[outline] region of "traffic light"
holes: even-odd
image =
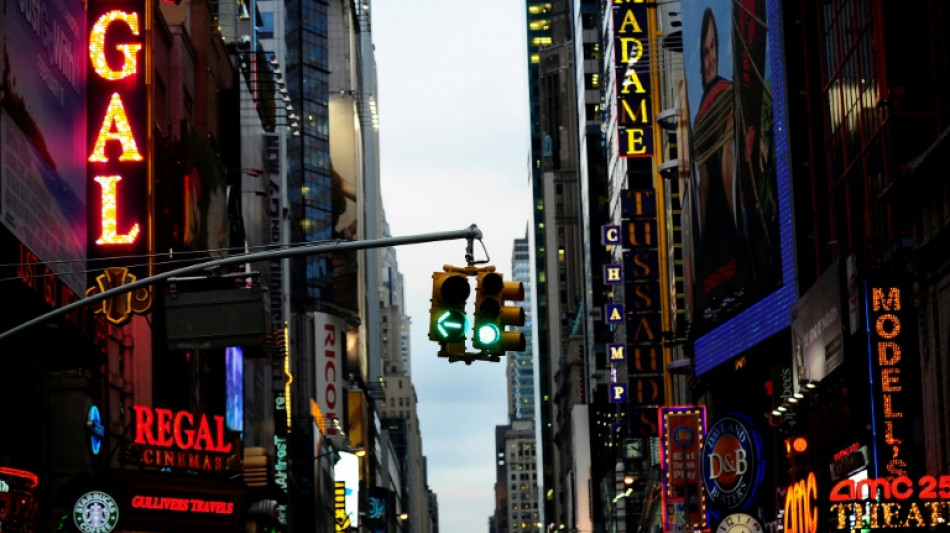
[[[443,344],[451,342],[464,341],[467,329],[467,317],[465,306],[471,291],[468,278],[465,274],[454,272],[434,272],[430,314],[429,339]]]
[[[477,274],[473,346],[491,354],[500,355],[507,351],[524,351],[526,346],[523,333],[519,331],[505,331],[505,326],[523,326],[525,322],[525,310],[518,306],[504,306],[505,301],[524,301],[524,288],[521,281],[504,282],[502,274],[494,272],[481,272]]]
[[[806,438],[801,436],[797,436],[790,438],[787,442],[788,455],[789,463],[789,474],[790,482],[793,483],[806,479],[810,471],[810,460],[808,448],[808,442]]]

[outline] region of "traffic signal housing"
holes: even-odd
[[[795,436],[790,438],[787,442],[789,465],[789,474],[790,482],[793,483],[806,479],[811,469],[809,452],[808,447],[808,441],[805,437],[799,436]]]
[[[466,335],[468,322],[465,308],[471,289],[468,278],[465,274],[454,272],[434,272],[430,314],[429,339],[443,344],[464,341]]]
[[[526,347],[524,334],[520,331],[506,331],[505,326],[523,326],[525,322],[525,310],[519,306],[506,306],[505,301],[523,301],[525,296],[523,283],[519,281],[504,282],[502,274],[492,271],[477,273],[475,308],[473,334],[473,346],[491,355],[502,355],[508,351],[524,351]]]

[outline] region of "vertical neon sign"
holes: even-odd
[[[149,19],[145,1],[140,0],[116,6],[114,1],[89,1],[87,121],[87,192],[89,201],[87,246],[90,258],[103,259],[120,256],[145,255],[149,252],[150,227],[148,223],[149,173],[148,51]]]

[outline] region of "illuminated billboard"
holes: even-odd
[[[684,407],[661,407],[659,420],[660,434],[663,499],[663,531],[682,531],[686,525],[695,530],[705,529],[707,525],[705,497],[701,475],[701,466],[704,459],[701,455],[706,435],[706,412],[704,406],[686,406]]]
[[[144,255],[148,253],[151,229],[148,217],[150,144],[147,75],[149,50],[146,35],[149,23],[146,3],[142,0],[120,2],[95,0],[88,2],[88,49],[85,55],[87,82],[87,117],[86,128],[87,193],[90,200],[87,211],[87,244],[90,258],[99,259]]]
[[[699,375],[788,326],[789,309],[796,299],[794,254],[785,87],[781,32],[770,30],[782,27],[780,2],[773,0],[751,0],[740,5],[728,0],[698,0],[683,10],[683,38],[691,154],[690,191],[684,206],[684,225],[689,225],[693,239],[687,256],[690,290],[687,304],[695,346],[695,370]]]
[[[872,421],[873,433],[876,437],[873,454],[879,475],[888,477],[905,476],[919,472],[922,467],[919,446],[915,444],[915,424],[919,424],[921,408],[920,395],[910,391],[920,381],[917,336],[912,291],[895,284],[883,283],[872,283],[868,289],[867,315],[870,337],[869,352],[874,414]],[[945,489],[950,498],[950,484]]]
[[[620,0],[613,3],[612,12],[614,47],[614,74],[617,84],[616,103],[617,107],[619,156],[629,158],[652,157],[654,150],[653,146],[652,87],[650,68],[651,56],[647,4],[641,0]]]
[[[86,72],[84,65],[86,38],[86,16],[82,2],[71,1],[54,5],[43,2],[7,2],[0,16],[0,34],[2,38],[2,58],[0,91],[0,224],[26,247],[28,255],[44,263],[77,295],[85,291],[86,249]]]

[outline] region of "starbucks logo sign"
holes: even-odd
[[[118,507],[114,499],[106,493],[98,491],[91,491],[81,496],[74,506],[73,515],[75,524],[82,533],[110,533],[115,527],[119,517]]]

